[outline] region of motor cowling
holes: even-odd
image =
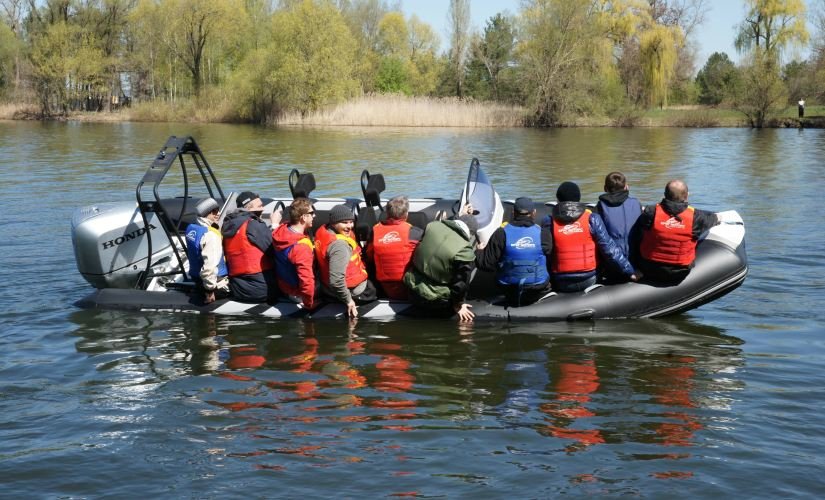
[[[138,281],[141,272],[146,270],[149,247],[147,233],[151,231],[152,253],[151,268],[168,268],[175,259],[171,243],[154,213],[147,214],[148,228],[144,223],[136,203],[132,202],[98,204],[81,208],[75,211],[72,218],[72,240],[78,269],[85,279],[96,288],[134,288]]]

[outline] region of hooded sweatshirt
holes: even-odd
[[[315,278],[313,269],[314,259],[314,247],[310,239],[305,234],[297,232],[291,229],[289,224],[284,223],[278,226],[271,236],[275,249],[275,256],[278,286],[281,291],[288,295],[300,297],[304,307],[310,309],[314,307]]]

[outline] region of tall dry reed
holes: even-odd
[[[466,101],[455,98],[412,97],[400,95],[369,95],[303,116],[298,113],[288,113],[276,121],[280,125],[350,126],[417,127],[519,127],[524,125],[525,110],[521,107],[491,102]]]

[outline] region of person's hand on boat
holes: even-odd
[[[215,301],[216,300],[215,291],[206,291],[204,301],[205,304],[209,304]]]
[[[456,313],[459,317],[459,321],[464,322],[472,322],[474,318],[474,313],[469,309],[473,307],[472,306],[463,302],[459,307],[455,308]]]
[[[358,313],[357,308],[355,302],[351,300],[347,305],[347,313],[350,318],[356,318],[358,317]]]

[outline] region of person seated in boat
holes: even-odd
[[[355,318],[358,314],[356,304],[365,304],[377,299],[376,289],[369,279],[366,267],[361,257],[361,248],[355,238],[353,210],[344,205],[336,205],[329,211],[329,222],[317,230],[315,237],[315,255],[318,263],[320,279],[325,293],[345,304],[349,318]]]
[[[263,203],[258,195],[249,191],[243,191],[236,199],[238,210],[227,216],[221,229],[223,237],[223,246],[229,273],[229,286],[234,298],[243,302],[274,302],[277,293],[277,286],[274,269],[274,249],[271,231],[260,217],[263,211]]]
[[[314,299],[316,288],[316,282],[314,274],[314,245],[307,234],[313,223],[315,212],[309,199],[300,197],[295,199],[288,208],[288,220],[275,228],[272,233],[272,237],[275,250],[275,266],[278,288],[293,301],[301,304],[306,309],[314,308]]]
[[[535,302],[550,291],[550,277],[547,266],[552,250],[552,236],[548,228],[543,228],[534,222],[536,212],[533,200],[525,196],[514,200],[512,221],[504,224],[493,233],[484,248],[476,251],[476,263],[479,269],[496,273],[497,283],[502,286],[508,303],[515,306],[525,305]]]
[[[411,301],[435,311],[458,315],[460,322],[472,321],[474,317],[470,304],[465,303],[472,274],[475,268],[475,241],[478,224],[474,216],[469,214],[465,214],[454,220],[442,220],[429,223],[420,242],[413,255],[412,266],[404,275],[403,282],[410,291]]]
[[[600,253],[607,263],[614,266],[632,281],[637,280],[634,268],[609,235],[599,215],[591,212],[586,205],[580,202],[581,194],[577,184],[568,181],[560,184],[556,193],[557,203],[550,214],[542,221],[542,226],[550,229],[553,247],[551,258],[552,285],[554,290],[561,292],[576,292],[584,290],[597,282],[597,255]]]
[[[627,258],[633,261],[635,256],[631,255],[631,249],[637,246],[630,243],[632,230],[642,211],[642,206],[637,198],[630,196],[627,180],[623,173],[615,171],[606,175],[604,183],[605,194],[600,195],[595,211],[600,216],[609,235]],[[627,277],[610,267],[603,267],[602,272],[605,281],[613,283],[626,281]]]
[[[376,282],[390,299],[403,300],[409,300],[409,292],[402,282],[404,274],[410,264],[413,253],[423,235],[423,230],[408,223],[409,201],[406,196],[396,196],[388,201],[385,208],[386,219],[373,226],[371,233],[367,240],[366,254],[368,258],[374,265]]]
[[[203,294],[205,304],[210,304],[218,298],[223,298],[229,295],[229,283],[227,267],[225,262],[222,245],[222,237],[218,224],[220,207],[216,200],[209,197],[199,201],[196,205],[195,210],[197,217],[196,221],[188,225],[185,232],[186,242],[186,251],[189,264],[189,275]]]
[[[688,205],[688,187],[684,181],[676,179],[668,182],[661,202],[653,206],[645,207],[638,221],[641,233],[639,266],[645,277],[651,281],[665,283],[678,283],[687,276],[694,264],[696,244],[702,234],[720,222],[715,213],[697,209]]]

